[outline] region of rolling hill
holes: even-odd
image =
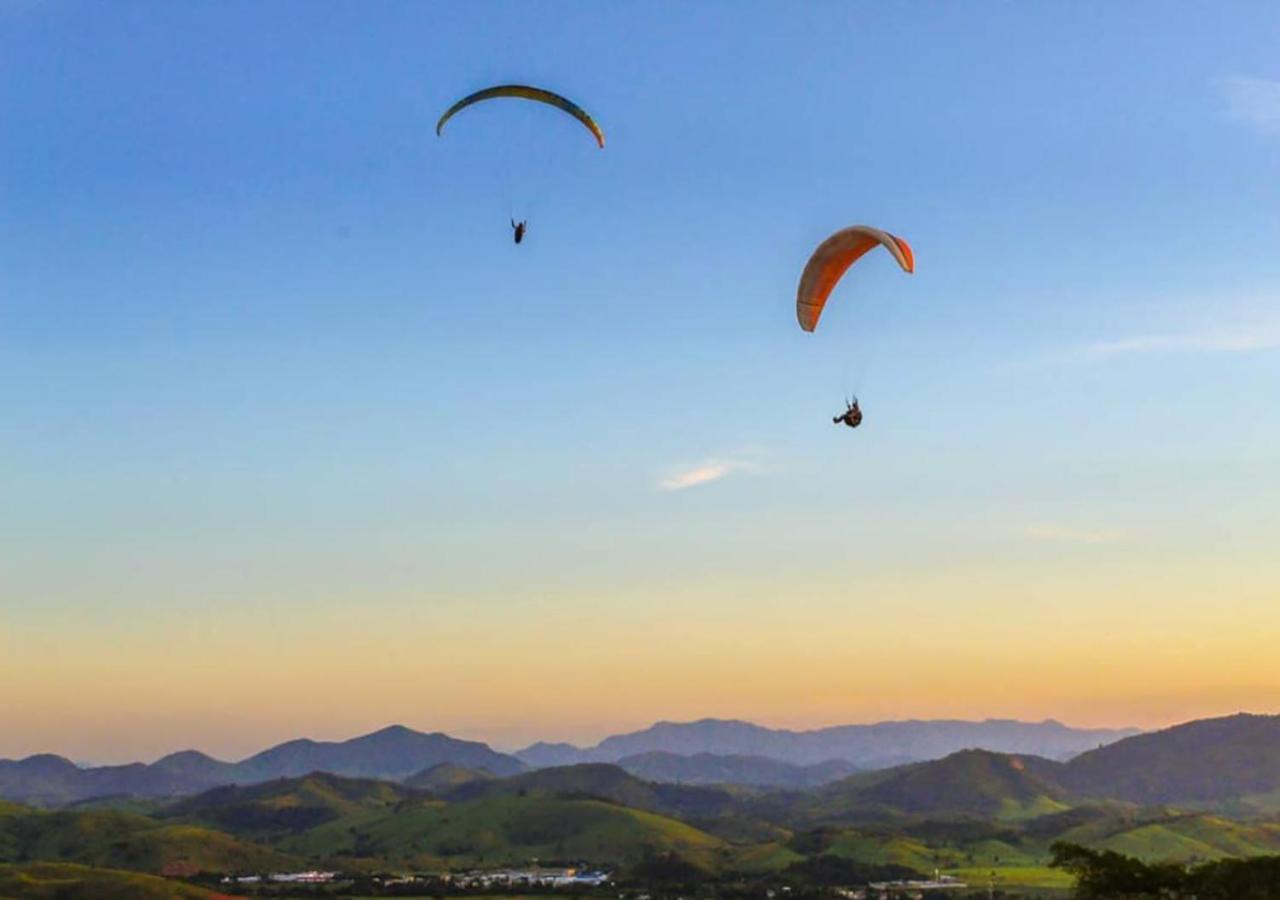
[[[226,896],[195,886],[145,874],[64,863],[37,862],[18,865],[0,864],[0,897],[27,898],[31,900],[217,900]]]
[[[502,779],[475,777],[468,770],[436,767],[438,794],[392,782],[318,774],[251,785],[221,787],[168,804],[154,816],[107,809],[44,811],[0,803],[0,863],[41,859],[147,872],[244,872],[319,866],[354,871],[488,868],[529,862],[588,861],[646,878],[783,877],[804,884],[836,884],[875,870],[984,872],[997,867],[1005,884],[1062,886],[1064,875],[1046,868],[1055,839],[1148,859],[1199,860],[1280,852],[1280,823],[1234,821],[1209,813],[1108,802],[1067,806],[1073,800],[1052,778],[1065,767],[1049,760],[966,750],[936,761],[859,774],[812,792],[760,792],[646,782],[613,765],[595,764],[540,770]]]
[[[972,750],[958,752],[939,760],[859,775],[837,782],[820,791],[807,816],[833,820],[873,817],[877,814],[942,817],[966,816],[998,820],[1024,819],[1067,810],[1066,792],[1050,779],[1061,766],[1049,760]]]
[[[469,784],[494,780],[495,776],[487,771],[467,768],[450,763],[441,763],[417,773],[404,780],[403,784],[407,787],[441,794],[450,792]]]
[[[225,872],[266,870],[295,866],[298,861],[275,851],[211,829],[162,822],[142,815],[110,811],[49,812],[31,809],[12,811],[0,818],[0,861],[13,863],[31,860],[55,861],[160,874],[172,870]]]
[[[177,802],[165,809],[164,816],[169,819],[210,826],[256,840],[272,841],[303,832],[329,822],[425,804],[431,799],[429,794],[393,783],[368,779],[354,779],[322,773],[315,773],[301,778],[276,780],[255,785],[220,787]]]
[[[446,796],[450,801],[502,794],[535,795],[604,800],[619,805],[683,818],[700,819],[732,814],[739,809],[741,798],[739,793],[723,787],[685,785],[648,782],[634,776],[617,766],[606,764],[583,764],[543,769],[504,779],[466,784]]]
[[[655,854],[672,854],[706,872],[718,867],[733,851],[728,843],[689,824],[661,814],[599,798],[599,794],[637,791],[633,799],[653,801],[654,796],[643,792],[646,785],[612,766],[577,771],[541,772],[495,781],[465,781],[448,802],[399,784],[319,774],[250,786],[218,788],[173,804],[165,812],[171,821],[216,828],[296,857],[353,867],[411,866],[429,868],[462,868],[523,863],[531,860],[583,860],[612,865],[633,865]]]
[[[1223,809],[1258,814],[1280,799],[1280,717],[1232,716],[1134,736],[1063,762],[1029,755],[965,749],[934,760],[857,773],[817,786],[809,783],[849,769],[847,761],[806,767],[757,756],[655,752],[622,758],[623,765],[592,763],[520,771],[522,763],[498,754],[505,776],[439,756],[494,762],[485,746],[394,728],[348,742],[291,742],[231,765],[197,753],[174,754],[154,764],[83,769],[52,755],[0,764],[0,782],[52,805],[85,790],[102,792],[55,812],[0,802],[0,858],[11,878],[28,877],[11,866],[37,860],[147,873],[256,871],[317,865],[366,871],[400,867],[452,869],[580,859],[654,877],[783,876],[805,884],[834,883],[880,866],[970,873],[997,866],[1008,884],[1061,885],[1063,874],[1045,868],[1055,839],[1144,859],[1188,861],[1280,853],[1280,823],[1232,820]],[[263,772],[314,765],[393,772],[379,779],[317,773],[257,781]],[[222,784],[189,796],[138,800],[139,792],[229,778],[254,778],[250,783]],[[408,759],[428,763],[407,774]]]
[[[511,794],[495,794],[457,803],[421,805],[371,816],[367,815],[337,820],[280,842],[283,850],[308,856],[353,860],[368,859],[384,865],[454,868],[524,864],[531,860],[554,861],[588,860],[597,864],[630,866],[656,854],[673,854],[704,871],[714,871],[730,851],[727,843],[683,822],[668,817],[599,800]]]
[[[1058,776],[1059,783],[1080,794],[1144,804],[1195,804],[1214,808],[1230,804],[1263,812],[1280,808],[1280,716],[1240,715],[1197,721],[1130,738],[1084,754],[1072,760]]]

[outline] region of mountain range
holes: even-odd
[[[706,879],[781,878],[792,884],[828,885],[942,870],[962,878],[986,878],[997,868],[1003,883],[1040,887],[1069,885],[1065,873],[1047,867],[1056,840],[1149,860],[1193,861],[1280,853],[1280,716],[1238,715],[1190,723],[1128,738],[1064,761],[1028,754],[965,749],[934,760],[858,772],[806,788],[659,782],[628,772],[621,762],[671,773],[766,774],[779,765],[787,778],[804,768],[759,757],[645,754],[615,763],[583,763],[496,774],[490,769],[440,760],[406,776],[410,760],[469,752],[475,761],[496,762],[473,744],[394,727],[347,743],[291,742],[234,765],[187,753],[154,764],[168,789],[181,777],[207,776],[212,762],[253,779],[270,770],[321,763],[363,769],[392,766],[397,776],[374,778],[316,772],[220,786],[179,797],[102,797],[52,811],[0,801],[0,867],[38,860],[147,873],[242,872],[321,866],[352,872],[439,871],[526,864],[529,860],[581,861],[615,868],[630,884],[690,884]],[[47,756],[0,766],[0,783],[52,796],[69,763]],[[100,789],[116,775],[136,787],[143,766],[80,771]],[[510,770],[520,765],[505,756],[498,765]]]
[[[616,762],[642,754],[658,752],[687,756],[698,754],[761,757],[805,767],[840,759],[864,769],[939,758],[959,750],[976,748],[1011,753],[1024,753],[1062,760],[1140,732],[1136,729],[1077,729],[1052,720],[1035,723],[993,719],[978,722],[957,720],[914,720],[839,726],[800,731],[769,728],[738,720],[705,719],[686,723],[660,722],[640,731],[612,736],[587,749],[564,743],[537,743],[514,753],[532,768],[586,762]]]
[[[740,721],[706,719],[688,723],[662,722],[641,731],[611,737],[588,749],[539,743],[509,756],[481,743],[394,726],[346,741],[329,742],[300,739],[280,744],[238,762],[224,762],[193,750],[171,754],[153,763],[81,768],[62,757],[46,754],[19,760],[0,760],[0,798],[46,806],[61,806],[103,796],[177,797],[224,785],[244,785],[320,771],[342,776],[403,781],[443,764],[502,778],[533,769],[593,762],[610,762],[649,781],[697,784],[734,784],[762,788],[809,789],[844,778],[856,771],[943,757],[958,750],[974,748],[1060,760],[1133,735],[1135,730],[1077,730],[1056,722],[1026,723],[1006,720],[892,722],[801,731],[772,729]]]
[[[61,757],[45,753],[20,760],[0,760],[0,798],[47,806],[60,806],[102,796],[167,797],[186,795],[222,785],[244,785],[320,771],[338,775],[400,780],[445,762],[502,776],[523,772],[527,767],[515,757],[496,752],[483,743],[456,739],[440,733],[425,734],[400,726],[393,726],[348,741],[326,742],[301,739],[283,743],[235,763],[222,762],[197,751],[179,751],[153,763],[81,768]]]

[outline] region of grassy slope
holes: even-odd
[[[998,867],[979,867],[948,869],[943,873],[962,879],[972,886],[982,887],[987,885],[993,871],[996,878],[996,885],[1001,888],[1042,888],[1067,889],[1073,886],[1073,878],[1068,873],[1045,866],[1002,866]]]
[[[1097,845],[1148,861],[1161,860],[1189,861],[1253,856],[1280,853],[1280,826],[1237,823],[1211,815],[1190,815],[1138,826],[1107,837]]]
[[[0,818],[0,859],[5,861],[46,860],[156,873],[171,865],[180,864],[201,871],[227,872],[254,871],[293,866],[297,860],[226,834],[198,827],[162,823],[141,815],[110,811],[52,812],[29,810]]]
[[[1149,861],[1189,861],[1253,856],[1280,853],[1280,825],[1239,823],[1209,815],[1189,815],[1173,813],[1148,821],[1105,820],[1068,830],[1059,837],[1100,849],[1108,849]],[[1015,846],[999,841],[984,841],[955,847],[967,858],[963,860],[948,858],[944,868],[949,873],[984,884],[992,868],[1000,875],[1000,884],[1033,887],[1059,887],[1068,883],[1064,873],[1047,868],[1050,838],[1027,840]]]
[[[781,871],[791,865],[802,861],[806,858],[782,843],[775,841],[734,848],[728,867],[733,871],[749,875],[764,874]]]
[[[862,773],[835,783],[818,792],[811,801],[800,800],[796,807],[802,819],[809,822],[890,820],[895,816],[902,818],[914,816],[978,816],[1005,822],[1029,819],[1070,808],[1061,789],[1045,777],[1056,764],[1042,760],[972,750],[958,752],[940,760],[903,766],[879,772]]]
[[[465,785],[496,780],[494,776],[485,771],[467,768],[447,763],[442,763],[409,777],[402,782],[405,786],[440,794],[455,790]]]
[[[992,869],[999,872],[1002,884],[1030,887],[1058,887],[1065,883],[1061,873],[1047,868],[1048,848],[1034,844],[1024,846],[993,839],[973,841],[928,842],[912,836],[848,831],[837,836],[826,852],[863,862],[902,865],[926,874],[931,873],[936,869],[965,878],[972,878],[974,872],[981,872],[983,885]]]
[[[249,839],[276,842],[327,823],[429,803],[428,795],[395,784],[366,779],[351,779],[318,774],[295,779],[284,779],[246,787],[217,788],[175,804],[165,812],[168,817],[189,823],[208,825]]]
[[[0,897],[64,900],[213,900],[221,895],[179,882],[132,872],[93,868],[74,864],[41,862],[21,865],[0,864]]]
[[[531,859],[560,860],[579,859],[624,865],[635,863],[651,852],[673,852],[692,863],[708,870],[717,869],[730,858],[731,850],[724,841],[674,819],[597,800],[499,795],[451,805],[435,803],[379,815],[367,812],[322,825],[281,843],[283,849],[317,858],[377,857],[398,864],[462,867],[526,862]]]

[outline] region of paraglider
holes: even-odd
[[[837,232],[828,238],[814,251],[803,271],[797,293],[796,313],[801,328],[813,333],[833,289],[850,267],[866,253],[877,246],[883,246],[891,253],[903,271],[910,274],[914,272],[914,258],[911,248],[905,240],[887,232],[867,226],[853,226]]]
[[[513,98],[526,99],[547,104],[562,110],[577,119],[594,137],[600,149],[605,147],[605,137],[601,128],[589,114],[579,106],[561,95],[539,88],[523,85],[500,85],[478,91],[463,98],[451,106],[439,119],[436,128],[437,135],[441,136],[445,124],[458,112],[476,103],[495,98]]]
[[[804,268],[797,291],[796,308],[797,319],[802,329],[808,332],[814,331],[831,294],[837,284],[853,264],[875,247],[882,246],[891,254],[905,273],[914,272],[914,257],[910,246],[905,240],[883,230],[859,225],[840,230],[823,241],[814,252]],[[856,429],[862,422],[863,414],[855,397],[847,406],[845,413],[833,418],[833,423]]]
[[[512,98],[534,101],[560,109],[581,123],[594,138],[599,148],[603,149],[605,145],[605,136],[600,126],[583,108],[563,96],[544,89],[526,85],[511,84],[489,87],[466,96],[449,107],[438,120],[436,127],[437,136],[442,136],[446,123],[461,110],[487,100],[502,98]],[[521,244],[527,229],[527,220],[516,221],[511,215],[514,243]]]
[[[847,410],[842,414],[833,418],[833,424],[843,424],[851,428],[857,428],[862,422],[863,415],[860,409],[858,401],[855,397],[852,401],[847,403]]]

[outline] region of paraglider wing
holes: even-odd
[[[906,241],[887,232],[866,226],[853,226],[837,232],[825,240],[813,253],[802,274],[797,293],[796,313],[800,326],[806,331],[814,331],[831,292],[848,269],[861,257],[876,246],[884,246],[894,257],[904,272],[911,273],[915,270],[913,253]]]
[[[463,109],[476,103],[491,99],[505,97],[526,99],[544,103],[562,110],[575,118],[590,131],[601,150],[605,145],[605,137],[601,128],[586,111],[565,97],[543,89],[522,85],[500,85],[478,91],[460,100],[454,104],[442,115],[437,124],[436,131],[438,136],[442,134],[443,127],[450,118]]]

